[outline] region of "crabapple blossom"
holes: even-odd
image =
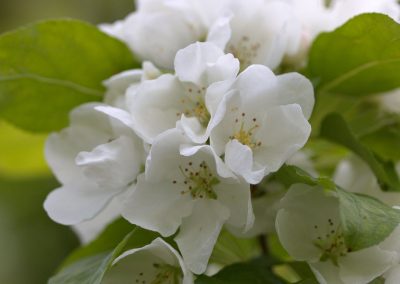
[[[265,234],[275,233],[275,223],[276,215],[279,209],[280,201],[286,192],[285,186],[281,183],[275,180],[271,180],[267,176],[256,186],[252,189],[252,201],[255,219],[253,227],[249,231],[239,236],[250,237],[254,237],[258,235]],[[317,176],[317,174],[313,164],[309,157],[307,152],[299,151],[294,154],[290,159],[286,161],[286,164],[296,166],[305,171],[312,176]]]
[[[222,120],[211,130],[210,141],[211,145],[219,156],[225,154],[225,161],[228,167],[237,174],[243,176],[248,183],[258,184],[264,176],[279,169],[282,165],[288,159],[306,143],[311,132],[311,128],[307,120],[311,114],[314,102],[313,88],[309,80],[297,73],[292,73],[276,76],[268,67],[260,65],[252,65],[238,76],[232,87],[234,91],[224,96],[215,113]]]
[[[284,64],[290,64],[301,68],[305,64],[310,46],[318,35],[323,32],[331,31],[342,25],[353,17],[360,14],[373,12],[386,14],[391,17],[396,21],[400,21],[400,8],[396,0],[334,0],[327,4],[325,0],[280,0],[291,5],[296,19],[298,19],[301,30],[301,39],[297,51],[287,55],[284,60]]]
[[[144,81],[140,86],[128,89],[127,94],[128,109],[132,116],[135,130],[146,142],[151,144],[157,135],[176,126],[177,121],[181,122],[182,126],[191,138],[198,143],[204,143],[208,137],[208,128],[213,127],[209,123],[213,117],[216,101],[228,91],[219,87],[221,81],[235,79],[239,69],[239,62],[230,54],[225,55],[221,49],[210,43],[195,43],[178,52],[175,59],[175,65],[176,75],[166,74],[154,80]]]
[[[161,74],[160,70],[159,70],[150,62],[143,62],[143,69],[137,69],[125,71],[121,73],[115,75],[103,82],[103,83],[107,88],[107,92],[105,93],[104,102],[109,105],[122,109],[126,109],[126,99],[125,94],[128,88],[131,87],[137,86],[142,82],[146,80],[150,80],[158,78]]]
[[[110,25],[108,24],[99,26],[103,31],[112,35],[126,42],[133,52],[145,60],[148,60],[154,63],[159,67],[169,69],[173,69],[173,61],[177,51],[195,42],[205,40],[210,32],[210,42],[214,39],[216,44],[221,41],[221,37],[218,31],[219,27],[225,20],[225,12],[221,1],[191,1],[188,3],[182,0],[173,1],[163,0],[139,0],[137,7],[137,11],[129,15],[123,20]],[[213,14],[208,12],[213,10]]]
[[[173,69],[173,59],[177,51],[197,41],[207,41],[215,44],[228,53],[232,53],[240,59],[242,70],[254,63],[266,65],[273,69],[277,68],[285,54],[289,55],[296,52],[300,43],[300,24],[296,21],[292,7],[281,1],[275,1],[253,0],[249,1],[229,0],[220,1],[178,0],[172,1],[162,0],[138,1],[138,9],[124,20],[111,25],[100,25],[102,30],[126,42],[134,52],[143,59],[152,61],[161,68]]]
[[[348,158],[341,161],[338,165],[335,172],[334,176],[334,180],[336,184],[349,191],[358,193],[367,194],[374,197],[391,206],[400,206],[400,193],[396,192],[386,192],[382,191],[374,174],[367,164],[359,158],[353,155]],[[400,170],[397,170],[398,174],[400,175]]]
[[[48,139],[46,145],[46,159],[62,186],[50,193],[45,201],[44,206],[50,217],[57,222],[68,225],[77,224],[93,218],[102,211],[113,198],[125,192],[130,185],[136,181],[136,177],[140,173],[145,157],[143,144],[131,128],[95,109],[103,104],[90,103],[78,107],[71,112],[70,119],[70,126],[58,133],[53,133]]]
[[[235,177],[232,172],[227,169],[223,162],[208,145],[194,146],[190,145],[190,140],[178,129],[171,129],[159,135],[152,146],[146,165],[145,174],[139,175],[136,187],[127,201],[122,214],[130,222],[146,229],[156,231],[165,237],[172,235],[180,228],[175,238],[184,260],[189,269],[197,274],[203,273],[207,267],[207,263],[219,234],[225,223],[230,228],[245,232],[252,226],[254,218],[251,203],[250,189],[248,184]]]
[[[281,1],[252,0],[248,1],[234,0],[230,0],[228,6],[232,14],[230,21],[226,25],[221,27],[220,35],[226,33],[230,36],[225,48],[226,51],[231,53],[241,61],[241,71],[252,64],[262,64],[267,66],[272,69],[276,69],[281,63],[284,56],[294,54],[297,50],[300,43],[301,27],[295,16],[294,12],[291,6]]]
[[[339,284],[366,284],[380,276],[398,262],[398,255],[400,227],[396,228],[388,237],[379,244],[357,251],[353,251],[345,245],[339,213],[339,200],[332,192],[328,193],[318,186],[314,187],[302,184],[294,184],[281,201],[281,208],[278,212],[276,220],[276,227],[279,238],[283,246],[294,259],[308,262],[319,283],[328,284],[332,283]]]
[[[160,238],[157,238],[150,244],[140,248],[128,250],[115,259],[110,269],[101,283],[104,284],[109,284],[152,283],[156,284],[167,283],[171,283],[176,284],[180,283],[185,284],[192,284],[194,283],[192,274],[186,267],[179,253],[170,245]]]

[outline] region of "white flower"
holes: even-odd
[[[153,145],[147,161],[145,174],[139,176],[136,188],[127,202],[122,215],[132,223],[147,229],[156,231],[165,237],[173,234],[180,228],[179,232],[175,239],[186,263],[190,270],[197,274],[203,273],[206,269],[208,260],[221,229],[224,224],[237,230],[247,231],[252,225],[254,216],[252,211],[249,185],[236,179],[233,175],[224,165],[221,159],[215,155],[211,147],[207,145],[199,146],[188,146],[189,140],[177,128],[165,132],[158,136]]]
[[[400,283],[400,264],[393,267],[384,274],[383,277],[385,280],[384,284],[396,284]]]
[[[296,52],[300,43],[301,26],[294,16],[293,10],[285,3],[278,1],[253,0],[249,1],[233,0],[206,1],[194,0],[143,0],[138,2],[138,10],[123,21],[119,21],[112,25],[101,25],[102,30],[126,42],[133,51],[143,59],[152,61],[157,65],[171,70],[174,57],[177,51],[197,41],[203,41],[212,42],[227,52],[231,52],[241,61],[243,70],[252,63],[264,64],[274,69],[280,64],[284,55]]]
[[[256,185],[252,188],[252,201],[255,218],[253,227],[245,233],[238,236],[247,237],[254,237],[258,235],[265,234],[276,233],[275,226],[276,215],[279,209],[280,201],[286,192],[285,186],[280,182],[273,180],[271,181],[267,176],[260,184]],[[314,166],[307,153],[302,151],[298,151],[290,159],[286,161],[286,165],[293,165],[298,167],[313,176],[317,176]]]
[[[276,76],[267,67],[260,65],[252,65],[238,76],[237,80],[231,88],[236,91],[226,95],[218,107],[215,116],[223,120],[211,131],[211,145],[219,155],[225,153],[225,162],[231,170],[245,178],[248,183],[257,184],[266,175],[279,169],[284,162],[288,159],[306,143],[311,132],[311,128],[307,120],[311,114],[314,103],[313,88],[310,82],[304,77],[296,73],[292,73]]]
[[[215,34],[214,22],[212,15],[217,14],[223,14],[223,5],[217,1],[191,1],[188,3],[182,0],[171,1],[165,0],[139,0],[138,3],[137,11],[128,16],[125,20],[116,22],[114,25],[101,25],[100,28],[104,31],[124,41],[130,46],[134,53],[143,59],[153,62],[158,66],[163,68],[172,69],[175,55],[177,51],[197,41],[203,40],[207,38],[210,31],[211,41],[219,42],[218,34]],[[221,20],[215,19],[216,28],[220,25]]]
[[[129,250],[125,252],[116,259],[114,261],[111,268],[105,275],[102,284],[111,284],[152,283],[156,284],[167,283],[172,283],[176,284],[180,283],[185,284],[192,284],[194,283],[192,274],[186,267],[181,257],[178,252],[161,238],[157,238],[152,243],[141,248]]]
[[[309,186],[301,184],[296,184],[291,187],[281,202],[281,208],[278,212],[276,222],[277,233],[282,244],[291,256],[300,261],[307,261],[320,283],[327,284],[333,283],[338,284],[361,284],[368,283],[382,274],[398,262],[399,235],[400,231],[398,226],[391,235],[380,244],[357,251],[351,251],[344,242],[339,214],[339,200],[331,193],[326,193],[323,188]]]
[[[279,208],[279,203],[281,199],[284,195],[286,191],[283,185],[277,182],[267,182],[264,186],[264,182],[258,185],[260,191],[262,191],[264,188],[266,192],[260,193],[262,195],[257,197],[257,192],[255,192],[256,196],[252,197],[252,204],[255,218],[254,220],[254,224],[251,229],[244,233],[234,232],[237,236],[242,237],[255,237],[259,235],[264,234],[275,233],[275,221],[277,212]]]
[[[45,209],[51,218],[57,222],[68,225],[75,224],[91,219],[104,209],[109,202],[116,196],[124,192],[136,179],[144,162],[144,152],[142,142],[129,127],[95,109],[102,104],[84,104],[73,110],[70,116],[71,125],[59,133],[52,134],[48,139],[46,145],[46,157],[49,164],[62,186],[49,194],[44,204]]]
[[[168,129],[175,128],[177,121],[181,120],[182,126],[191,138],[198,143],[204,143],[208,137],[207,127],[212,116],[216,99],[225,95],[226,89],[219,91],[219,81],[232,80],[236,77],[239,69],[239,62],[230,54],[225,55],[222,50],[210,43],[195,43],[179,51],[175,59],[176,75],[167,74],[160,76],[157,80],[145,81],[138,87],[128,90],[127,95],[128,108],[131,113],[136,132],[147,142],[151,144],[156,136]]]
[[[332,14],[331,18],[332,24],[332,29],[333,29],[343,24],[350,19],[355,16],[364,13],[370,13],[372,12],[386,14],[398,22],[400,19],[400,7],[397,0],[333,0],[330,9]]]
[[[296,52],[300,43],[301,29],[301,24],[296,20],[292,7],[281,1],[249,0],[245,1],[239,0],[230,0],[228,7],[232,14],[230,21],[224,26],[220,27],[219,35],[225,34],[224,38],[229,38],[225,50],[233,55],[240,60],[242,70],[253,64],[262,64],[267,66],[272,69],[276,69],[280,65],[282,60],[285,55],[292,54]]]
[[[397,90],[389,92],[384,94],[380,94],[380,95],[375,97],[374,99],[378,102],[384,111],[391,113],[400,114],[400,91],[398,88]]]
[[[374,174],[371,170],[368,165],[359,158],[353,155],[348,158],[341,161],[337,167],[334,176],[334,180],[336,184],[347,190],[352,192],[366,194],[374,197],[391,206],[400,206],[400,193],[396,192],[386,192],[382,191]],[[400,175],[400,170],[398,170],[398,174]]]
[[[362,13],[373,12],[386,14],[398,22],[400,15],[400,7],[396,0],[333,0],[328,6],[325,0],[280,0],[291,5],[296,18],[300,22],[301,30],[301,39],[297,51],[285,57],[285,63],[294,65],[300,67],[305,64],[310,46],[316,37],[321,33],[331,31],[342,25],[353,17]]]
[[[126,99],[125,94],[128,88],[131,87],[137,86],[142,82],[146,80],[150,80],[158,78],[161,74],[160,70],[159,70],[150,62],[143,62],[143,69],[136,69],[123,72],[113,76],[102,83],[107,87],[107,91],[104,98],[105,103],[118,108],[126,109]]]
[[[105,228],[119,217],[121,217],[121,210],[124,198],[127,196],[123,193],[113,198],[107,206],[97,215],[93,218],[89,220],[71,226],[71,229],[75,232],[79,239],[82,244],[87,244],[95,239]]]

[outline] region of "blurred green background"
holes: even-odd
[[[0,283],[9,284],[44,284],[54,272],[65,256],[78,245],[78,240],[69,228],[55,224],[47,216],[42,207],[43,202],[48,192],[57,187],[57,182],[52,176],[44,160],[43,151],[46,135],[34,135],[20,130],[5,122],[0,120]],[[133,10],[134,6],[133,0],[0,0],[0,33],[5,32],[35,21],[51,18],[68,17],[80,19],[96,24],[104,22],[111,22],[124,17]]]

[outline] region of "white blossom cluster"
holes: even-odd
[[[105,81],[107,92],[103,103],[89,103],[72,110],[69,127],[50,136],[46,145],[46,158],[62,186],[49,194],[44,206],[50,217],[61,224],[74,225],[85,242],[91,240],[109,222],[119,216],[145,229],[158,232],[163,238],[173,236],[178,251],[160,237],[145,247],[128,251],[116,259],[103,283],[131,283],[131,278],[143,283],[193,283],[194,275],[204,273],[220,232],[224,227],[237,236],[251,236],[276,230],[283,245],[294,259],[308,262],[320,283],[367,283],[382,275],[391,283],[400,283],[400,244],[397,229],[382,244],[353,253],[344,245],[340,228],[337,198],[305,185],[294,185],[286,194],[278,183],[265,197],[252,198],[252,189],[270,174],[276,172],[285,163],[295,163],[313,173],[312,165],[308,168],[300,151],[311,134],[310,118],[314,104],[313,86],[308,79],[296,72],[282,73],[303,66],[311,43],[320,32],[334,29],[353,16],[365,12],[381,12],[399,20],[400,10],[396,0],[334,0],[328,5],[322,0],[138,0],[136,11],[123,20],[110,25],[101,25],[102,30],[124,41],[143,62],[142,69],[123,72]],[[340,186],[354,188],[348,175],[341,165],[336,176]]]

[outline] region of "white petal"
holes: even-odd
[[[181,81],[185,82],[189,82],[193,83],[198,86],[207,86],[209,78],[207,78],[206,73],[207,68],[211,64],[215,64],[220,57],[224,55],[223,51],[212,43],[201,43],[197,42],[183,49],[178,51],[175,60],[175,70],[178,77]]]
[[[75,158],[78,153],[82,151],[90,151],[96,146],[107,142],[113,135],[109,120],[107,116],[95,110],[96,106],[102,106],[99,104],[85,104],[73,110],[70,115],[71,125],[67,128],[58,133],[51,134],[46,143],[45,149],[46,159],[59,181],[64,184],[69,183],[79,183],[78,180],[84,181],[85,179],[82,175],[79,168],[75,164]]]
[[[231,33],[232,33],[230,26],[230,22],[233,16],[232,14],[229,14],[218,18],[212,25],[209,30],[207,38],[207,42],[211,42],[223,50],[225,49],[228,42],[231,37]]]
[[[386,272],[384,276],[385,280],[385,284],[398,284],[400,281],[400,265],[396,265],[396,266],[392,268],[388,271]]]
[[[277,86],[277,79],[273,72],[267,67],[262,65],[251,65],[239,75],[235,84],[234,88],[236,88],[240,91],[242,96],[248,101],[247,104],[252,105],[258,106],[261,108],[271,107],[278,104],[276,97],[279,95],[276,90]]]
[[[310,117],[314,104],[314,93],[312,84],[307,78],[297,73],[289,73],[277,76],[276,77],[268,67],[260,65],[252,65],[239,75],[236,85],[246,97],[246,99],[257,100],[260,106],[268,106],[268,108],[280,105],[284,105],[297,104],[301,106],[304,115],[307,119]]]
[[[195,143],[204,144],[208,139],[213,129],[220,123],[224,116],[226,103],[221,103],[225,97],[229,97],[237,91],[231,89],[234,80],[227,80],[214,83],[207,89],[205,100],[206,106],[211,116],[210,120],[206,129],[199,123],[198,119],[192,117],[188,118],[184,116],[182,116],[179,126],[184,130],[189,139]]]
[[[218,59],[214,64],[210,64],[208,69],[207,71],[208,83],[210,84],[216,82],[228,80],[235,79],[238,73],[239,73],[240,65],[239,60],[235,58],[232,54],[227,54],[218,58]]]
[[[180,268],[183,273],[183,284],[193,284],[193,275],[187,270],[179,253],[161,238],[157,238],[152,243],[141,248],[126,251],[115,260],[114,260],[113,265],[110,270],[106,273],[105,278],[102,283],[105,284],[109,283],[110,284],[127,284],[132,283],[138,279],[138,283],[143,283],[145,280],[147,284],[155,280],[157,275],[159,272],[154,266],[154,264],[165,264]]]
[[[153,62],[159,67],[169,69],[173,69],[173,60],[178,50],[185,47],[199,39],[198,31],[185,18],[184,14],[170,10],[158,11],[148,13],[138,13],[127,19],[124,31],[124,38],[132,50],[143,59]]]
[[[339,274],[339,267],[335,266],[332,262],[328,261],[324,262],[319,262],[310,264],[310,267],[314,274],[320,284],[346,284],[340,279]]]
[[[268,187],[268,191],[264,196],[253,198],[252,202],[255,218],[253,228],[252,226],[250,230],[240,236],[248,238],[255,237],[262,234],[268,234],[276,232],[275,227],[275,222],[277,213],[279,209],[279,204],[280,200],[284,195],[286,191],[281,183],[273,183],[269,182],[267,186]],[[275,188],[272,192],[271,188]]]
[[[230,217],[227,221],[227,223],[233,230],[242,234],[246,232],[253,226],[254,222],[254,216],[251,197],[250,188],[249,184],[243,182],[239,183],[233,184],[228,184],[222,183],[216,186],[215,189],[219,201],[230,210]]]
[[[209,258],[224,223],[229,217],[229,211],[218,202],[214,200],[198,200],[193,210],[192,215],[184,219],[179,233],[175,239],[182,254],[184,260],[189,269],[196,274],[202,274],[206,269]]]
[[[134,70],[128,70],[113,76],[102,83],[107,87],[107,91],[104,98],[105,103],[116,107],[125,109],[126,107],[125,97],[125,93],[128,87],[134,84],[140,83],[142,77],[144,72],[139,69]]]
[[[279,169],[285,161],[289,159],[293,154],[304,146],[308,139],[311,132],[311,126],[305,118],[299,105],[294,104],[281,106],[270,109],[266,112],[263,122],[261,123],[261,127],[255,135],[256,140],[262,142],[262,145],[254,151],[254,161],[267,168],[265,174],[273,172]]]
[[[152,147],[146,163],[146,179],[156,182],[160,181],[161,182],[166,178],[170,178],[173,173],[179,168],[180,164],[180,145],[189,144],[190,142],[179,129],[171,129],[162,133],[156,138]]]
[[[170,182],[154,182],[151,180],[146,180],[144,175],[139,175],[136,188],[126,202],[122,213],[123,217],[130,222],[146,229],[159,232],[162,236],[169,236],[176,232],[176,231],[181,224],[183,218],[188,216],[192,213],[193,201],[189,194],[183,195],[181,193],[181,189]]]
[[[122,210],[122,206],[123,202],[126,192],[113,198],[111,202],[94,218],[72,226],[73,231],[77,234],[82,244],[87,244],[95,239],[106,227],[120,216]]]
[[[280,205],[281,209],[278,212],[276,220],[276,228],[280,241],[289,254],[297,260],[314,261],[318,261],[323,252],[313,243],[321,236],[324,236],[332,230],[329,220],[337,227],[339,223],[338,199],[327,195],[322,188],[309,186],[301,184],[297,184],[292,186],[282,200]]]
[[[176,121],[179,120],[182,112],[182,99],[185,99],[183,87],[176,77],[172,75],[166,74],[154,80],[149,80],[142,83],[138,88],[133,90],[129,89],[127,93],[127,99],[128,107],[132,115],[135,130],[147,143],[152,144],[155,137],[168,129],[175,128]]]
[[[80,152],[76,159],[76,164],[81,167],[84,175],[89,179],[96,182],[100,188],[117,191],[126,188],[131,183],[135,181],[142,165],[142,150],[139,145],[135,145],[135,141],[128,137],[122,136],[108,143],[98,146],[90,152]]]
[[[44,207],[48,215],[56,222],[66,225],[73,225],[92,218],[98,214],[117,193],[110,191],[101,191],[96,186],[89,184],[84,184],[80,183],[76,185],[63,186],[51,192],[47,197],[44,203]]]
[[[119,39],[122,40],[124,40],[123,30],[124,28],[124,24],[125,24],[124,20],[120,20],[110,24],[101,24],[98,26],[100,30],[109,35]]]
[[[261,167],[257,169],[254,169],[253,157],[253,153],[251,149],[247,146],[242,144],[235,139],[227,143],[225,151],[225,161],[227,165],[232,171],[238,175],[243,177],[248,183],[253,184],[257,184],[264,178],[265,174],[265,168]]]
[[[310,81],[305,77],[297,73],[289,73],[277,76],[279,89],[276,103],[281,105],[294,104],[299,104],[301,107],[305,118],[309,119],[310,117],[315,103],[313,87]]]
[[[122,109],[116,107],[106,106],[99,106],[95,108],[97,111],[101,112],[118,121],[127,127],[133,129],[133,122],[131,117],[129,113],[126,111]]]
[[[343,257],[339,258],[340,277],[344,283],[349,284],[361,284],[368,283],[381,275],[386,271],[392,266],[394,265],[397,259],[397,255],[395,252],[391,252],[382,250],[377,246],[373,246],[362,250],[350,253]]]

